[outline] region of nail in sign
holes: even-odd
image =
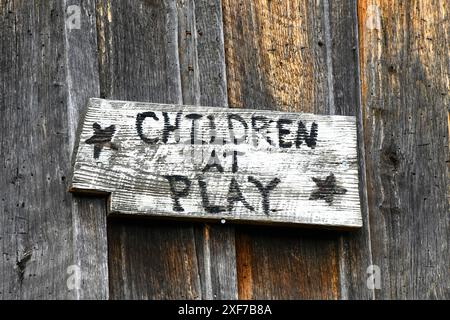
[[[108,214],[155,216],[161,217],[240,221],[244,222],[313,225],[342,228],[356,228],[362,225],[358,187],[358,173],[356,143],[356,117],[333,116],[253,110],[171,105],[91,99],[83,121],[75,150],[74,168],[70,191],[110,195]]]

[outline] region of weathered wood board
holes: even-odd
[[[70,191],[75,192],[110,193],[109,214],[128,214],[218,220],[235,220],[262,223],[307,224],[335,227],[361,227],[361,219],[358,186],[358,177],[355,118],[346,116],[327,116],[302,113],[273,112],[252,110],[200,107],[91,99],[81,128]]]

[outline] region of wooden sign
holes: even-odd
[[[359,199],[355,117],[332,116],[296,113],[173,105],[91,99],[82,126],[75,152],[74,169],[70,191],[75,192],[102,193],[110,194],[109,214],[153,216],[218,220],[223,222],[227,220],[261,223],[278,223],[352,228],[362,226]]]

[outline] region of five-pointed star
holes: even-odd
[[[101,151],[104,146],[107,146],[114,150],[117,150],[117,148],[111,141],[113,136],[115,132],[115,125],[112,125],[104,129],[102,129],[100,125],[96,122],[93,125],[94,135],[85,141],[88,144],[94,144],[94,159],[98,159]]]
[[[333,173],[330,173],[325,179],[321,179],[313,177],[312,180],[317,184],[317,189],[311,193],[309,200],[325,199],[325,200],[330,206],[334,199],[334,194],[344,194],[348,191],[346,189],[341,187],[336,184],[336,179]]]

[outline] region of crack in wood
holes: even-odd
[[[19,282],[22,283],[24,278],[25,271],[27,264],[30,260],[32,256],[32,252],[31,250],[27,250],[20,259],[18,259],[16,263],[18,276],[19,278]]]

